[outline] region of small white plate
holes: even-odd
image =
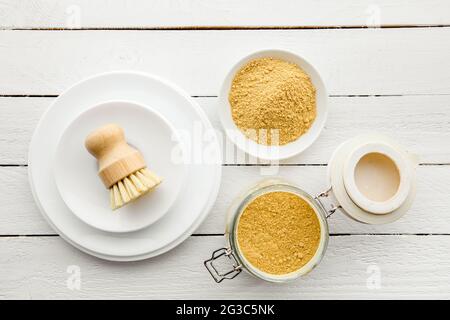
[[[229,139],[240,149],[257,158],[265,160],[274,161],[289,158],[300,153],[310,146],[318,137],[324,126],[327,116],[327,94],[325,86],[319,74],[314,67],[301,57],[290,52],[278,50],[264,50],[249,55],[240,60],[231,70],[226,77],[220,91],[219,104],[219,116],[222,124]],[[235,75],[243,66],[252,60],[265,57],[270,57],[277,58],[294,63],[301,67],[310,77],[312,82],[316,89],[316,107],[317,113],[316,118],[311,128],[303,135],[293,142],[279,146],[268,146],[259,144],[253,140],[249,139],[241,132],[232,119],[231,108],[228,98],[232,82]]]
[[[182,151],[178,137],[167,121],[159,114],[153,110],[135,103],[124,101],[110,101],[93,107],[76,118],[66,129],[58,145],[55,158],[54,169],[56,183],[62,198],[75,215],[87,224],[98,229],[109,232],[130,232],[139,230],[148,226],[160,219],[169,209],[175,201],[185,177],[185,166],[180,160],[182,156],[173,157],[174,152]],[[124,129],[127,141],[142,153],[149,169],[162,178],[163,182],[151,193],[143,196],[137,200],[114,211],[110,207],[109,192],[105,187],[98,176],[97,160],[86,150],[84,143],[86,136],[94,130],[108,123],[116,123]]]

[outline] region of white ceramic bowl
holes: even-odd
[[[229,139],[240,149],[254,157],[265,160],[274,161],[289,158],[300,153],[310,146],[318,137],[324,126],[327,116],[327,99],[328,97],[324,83],[316,69],[303,58],[291,52],[279,50],[266,50],[256,52],[245,57],[235,64],[226,77],[220,91],[219,104],[219,116],[223,127]],[[241,132],[232,119],[231,108],[228,98],[231,84],[236,73],[246,64],[252,60],[265,57],[270,57],[277,58],[294,63],[301,67],[310,77],[312,82],[316,89],[316,107],[317,113],[316,118],[311,128],[303,135],[296,140],[287,144],[279,146],[269,146],[260,144],[248,138]]]
[[[181,161],[181,155],[173,160],[172,155],[175,150],[183,151],[175,130],[162,115],[150,108],[130,101],[111,101],[94,106],[81,114],[67,127],[59,142],[55,156],[54,169],[55,181],[61,196],[66,204],[77,217],[88,225],[104,231],[120,233],[136,231],[147,227],[162,218],[174,203],[185,180],[186,170],[185,164]],[[116,123],[124,128],[126,138],[129,143],[141,151],[149,169],[155,172],[163,181],[154,191],[114,211],[110,207],[109,191],[105,187],[98,176],[97,172],[98,168],[96,159],[86,150],[84,143],[86,136],[95,129],[108,123]]]

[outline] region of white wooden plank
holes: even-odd
[[[137,70],[152,73],[179,84],[191,95],[217,95],[225,75],[234,63],[249,53],[262,49],[275,48],[287,49],[302,55],[316,67],[324,78],[330,94],[335,95],[357,94],[361,95],[416,94],[450,94],[450,60],[448,60],[450,28],[414,28],[408,29],[286,30],[272,30],[140,31],[0,31],[0,94],[58,94],[67,87],[89,75],[110,70],[125,69]]]
[[[0,202],[0,234],[52,234],[54,232],[41,215],[37,207],[34,202],[28,182],[27,167],[0,167],[2,185],[0,188],[0,194],[2,194]]]
[[[27,160],[28,146],[33,132],[40,118],[53,99],[38,98],[0,98],[0,164],[26,164]]]
[[[351,236],[331,238],[326,256],[318,268],[305,277],[287,284],[269,284],[243,273],[233,280],[216,284],[203,266],[203,260],[208,258],[213,250],[224,246],[224,237],[192,237],[173,251],[156,258],[136,263],[111,263],[94,258],[82,253],[58,238],[0,238],[0,263],[2,270],[0,281],[0,298],[5,299],[19,298],[26,299],[74,299],[83,298],[126,299],[137,298],[170,299],[294,299],[393,298],[397,299],[414,298],[450,298],[450,292],[450,245],[449,236]],[[67,287],[67,281],[72,274],[67,272],[69,266],[77,266],[81,276],[81,290],[72,290]]]
[[[395,138],[400,143],[419,156],[422,163],[450,163],[450,132],[448,128],[450,121],[450,95],[446,96],[415,96],[362,98],[358,97],[340,97],[330,98],[329,117],[324,130],[318,140],[307,150],[301,155],[282,162],[293,164],[326,164],[336,146],[347,139],[359,134],[376,131]],[[54,98],[0,98],[0,164],[27,164],[28,145],[33,131],[45,109],[50,105]],[[221,128],[217,113],[218,103],[218,98],[195,98],[207,113],[214,127],[219,130],[220,139],[224,145],[224,163],[257,163],[255,159],[246,158],[244,154],[238,151],[226,138]]]
[[[347,26],[382,25],[415,25],[446,24],[450,23],[450,4],[444,0],[423,1],[387,0],[342,0],[338,2],[333,0],[307,1],[280,0],[275,3],[268,0],[250,0],[245,1],[231,0],[190,0],[186,1],[172,0],[142,0],[136,1],[117,0],[113,1],[103,0],[80,0],[76,1],[68,0],[10,0],[2,2],[0,23],[3,28],[145,28],[232,26],[336,26],[343,25]]]
[[[448,166],[420,166],[417,171],[418,183],[417,195],[414,204],[408,213],[394,223],[375,226],[362,224],[352,220],[339,211],[329,218],[329,224],[330,232],[339,234],[346,233],[433,233],[450,233],[450,224],[448,210],[450,187],[448,183],[450,179],[450,171]],[[227,210],[236,196],[261,180],[271,175],[266,176],[267,172],[260,167],[225,167],[223,173],[222,184],[218,198],[208,218],[196,233],[209,233],[208,230],[215,230],[224,232],[224,227],[217,229],[221,225],[223,226]],[[289,180],[311,194],[315,195],[327,189],[327,175],[325,166],[308,166],[304,167],[281,167],[278,172],[269,173]]]
[[[418,190],[416,199],[413,206],[407,214],[399,220],[391,224],[376,226],[365,225],[351,220],[339,211],[329,219],[330,233],[350,234],[372,233],[376,234],[395,233],[420,234],[429,233],[450,233],[450,221],[448,211],[450,204],[450,187],[448,181],[450,181],[450,171],[448,166],[421,166],[418,170]],[[2,167],[0,171],[1,180],[0,189],[0,202],[2,206],[0,210],[0,235],[55,234],[43,219],[33,201],[28,184],[26,167]],[[251,186],[264,178],[270,177],[265,170],[260,167],[224,167],[221,188],[217,199],[208,217],[195,233],[200,234],[220,234],[225,232],[225,223],[227,211],[234,198]],[[270,172],[289,180],[300,186],[306,191],[314,195],[326,189],[326,167],[306,166],[308,167],[281,167],[278,172]]]

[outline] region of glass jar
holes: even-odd
[[[328,190],[314,197],[296,186],[282,179],[267,179],[262,181],[235,200],[229,210],[226,233],[228,243],[227,247],[216,250],[210,259],[204,263],[216,282],[236,277],[241,271],[245,270],[257,278],[273,282],[285,282],[297,278],[310,272],[321,260],[325,252],[329,238],[328,227],[326,219],[338,209],[354,220],[367,224],[383,224],[395,221],[404,215],[409,209],[413,203],[417,183],[415,170],[418,164],[418,159],[389,138],[378,134],[368,134],[357,136],[342,143],[334,152],[328,164]],[[294,193],[309,203],[317,215],[321,228],[321,239],[319,247],[311,260],[297,271],[283,275],[268,274],[251,265],[240,250],[237,239],[237,229],[241,215],[249,203],[259,196],[272,191],[282,191]],[[395,165],[400,175],[400,181],[397,192],[392,198],[380,203],[374,203],[373,199],[364,199],[355,179],[356,168],[363,157],[375,154],[380,154],[390,159]],[[232,265],[223,271],[217,268],[217,260],[222,257],[228,258]],[[336,203],[331,205],[329,210],[325,209],[323,198],[331,197],[330,203]],[[365,183],[371,184],[373,180],[369,179]],[[374,188],[380,188],[376,184]]]
[[[308,273],[318,265],[323,257],[327,247],[329,236],[327,217],[333,213],[337,208],[333,208],[327,211],[320,199],[328,194],[323,193],[316,197],[314,197],[296,186],[284,180],[283,179],[265,179],[259,183],[236,199],[232,204],[228,212],[226,228],[227,247],[222,248],[213,252],[212,257],[204,262],[205,266],[211,274],[216,282],[220,282],[225,279],[233,279],[243,270],[260,279],[272,282],[286,282],[295,279]],[[264,194],[277,191],[293,193],[307,202],[313,209],[316,214],[319,221],[321,232],[319,244],[315,254],[306,264],[296,271],[286,274],[281,275],[269,274],[258,269],[247,260],[240,248],[237,239],[237,231],[240,218],[248,204],[258,197]],[[218,260],[222,258],[228,260],[228,268],[218,268]]]

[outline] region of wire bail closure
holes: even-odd
[[[242,266],[238,262],[231,249],[232,248],[220,248],[222,249],[215,250],[212,254],[210,259],[204,261],[204,265],[214,279],[216,283],[219,283],[226,279],[230,280],[236,277],[242,270]],[[214,265],[214,261],[218,259],[223,256],[228,257],[232,262],[232,269],[224,273],[219,272]]]
[[[330,209],[326,209],[325,205],[322,200],[321,198],[327,198],[332,190],[332,189],[331,185],[326,191],[320,193],[314,198],[319,204],[326,214],[326,217],[327,219],[333,215],[336,211],[337,210],[343,208],[339,205],[331,204],[331,208]]]

